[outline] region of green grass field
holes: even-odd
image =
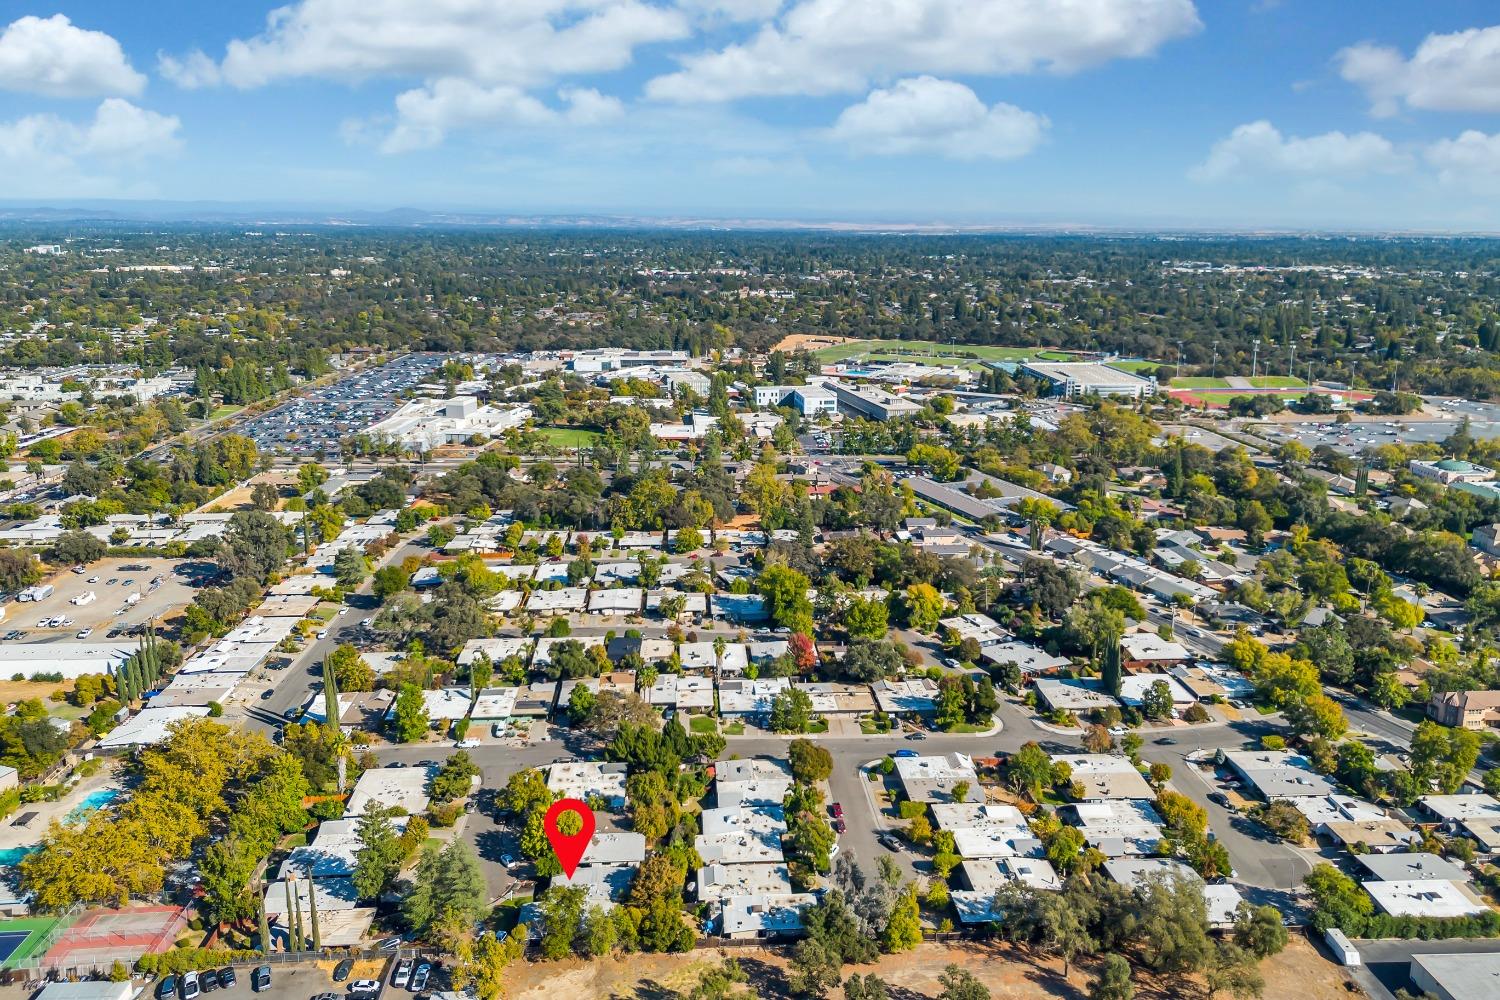
[[[1288,376],[1259,376],[1250,379],[1250,383],[1254,388],[1271,389],[1296,389],[1305,388],[1306,384],[1302,379]]]
[[[1203,377],[1179,377],[1171,380],[1170,386],[1174,389],[1222,389],[1229,388],[1229,383],[1226,379]]]
[[[1165,367],[1162,363],[1153,361],[1139,360],[1130,360],[1128,361],[1121,361],[1109,362],[1107,367],[1122,371],[1134,373],[1142,371]]]
[[[540,429],[536,432],[551,445],[561,448],[579,448],[591,445],[601,437],[600,433],[592,430],[577,428],[548,427]]]
[[[716,733],[718,729],[716,721],[712,718],[707,716],[692,716],[690,719],[690,729],[694,734],[709,735]]]
[[[859,340],[818,349],[814,353],[822,361],[832,363],[855,359],[867,361],[918,361],[945,366],[974,366],[983,361],[1067,360],[1068,355],[1044,349],[1033,348],[946,344],[936,342],[891,340]]]
[[[213,410],[209,417],[210,420],[218,420],[230,416],[239,412],[244,409],[244,405],[220,405]]]

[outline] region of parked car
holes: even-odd
[[[218,975],[216,970],[210,969],[200,973],[199,977],[200,989],[205,993],[216,991],[219,987]]]
[[[1227,809],[1233,809],[1230,798],[1224,793],[1215,791],[1208,796],[1209,800]]]
[[[340,1000],[335,994],[331,993],[325,992],[313,996],[310,1000]]]
[[[76,633],[75,638],[80,640],[87,639],[92,633],[92,628],[86,627]]]
[[[431,965],[425,962],[417,967],[412,977],[410,987],[410,992],[419,993],[426,989],[431,972]]]
[[[902,847],[899,840],[892,834],[886,833],[880,835],[877,839],[880,844],[893,852],[897,852],[901,851]]]
[[[833,826],[837,833],[842,834],[846,832],[847,828],[847,824],[845,819],[841,817],[837,817],[834,821]]]
[[[252,990],[256,992],[260,992],[268,989],[271,983],[271,967],[268,965],[263,965],[255,968],[251,976],[251,982]]]
[[[182,1000],[193,1000],[201,994],[198,973],[190,971],[184,974],[180,982],[180,991]]]
[[[1157,745],[1174,745],[1178,742],[1176,739],[1168,737],[1163,737],[1155,740],[1154,743]]]
[[[156,1000],[166,1000],[170,997],[175,997],[178,989],[176,976],[168,974],[157,985],[155,992],[155,996]]]
[[[845,814],[840,802],[833,802],[830,808],[831,815],[836,818],[841,818]]]
[[[414,966],[413,959],[401,959],[397,963],[391,978],[391,985],[396,988],[404,988],[409,985]]]
[[[508,854],[502,854],[500,860],[503,866],[508,870],[514,868],[517,864],[517,860],[512,856]]]
[[[351,958],[347,958],[340,961],[336,966],[333,972],[332,977],[334,982],[343,982],[349,978],[354,966],[354,960]]]
[[[921,732],[912,732],[905,737],[909,741],[922,741],[926,739],[926,735]]]
[[[892,756],[895,758],[913,758],[919,756],[918,752],[904,748],[894,752]]]
[[[355,980],[348,985],[348,994],[353,997],[373,997],[381,991],[381,983],[377,980]]]
[[[237,977],[233,968],[227,967],[218,971],[218,976],[220,987],[226,990],[237,986]]]

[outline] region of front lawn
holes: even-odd
[[[717,732],[717,724],[713,718],[706,716],[692,716],[690,719],[690,729],[694,734],[707,735],[711,735]]]

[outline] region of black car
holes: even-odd
[[[175,976],[171,975],[166,975],[158,984],[155,991],[156,1000],[166,1000],[170,997],[175,997],[177,992],[177,980]]]
[[[231,968],[227,967],[218,971],[218,978],[220,987],[224,989],[229,989],[237,986],[237,977],[235,971]]]
[[[354,963],[353,959],[346,958],[340,961],[334,969],[332,977],[334,982],[343,982],[348,979],[353,970]]]
[[[1154,740],[1155,745],[1176,745],[1177,741],[1173,738],[1167,737],[1164,737]]]
[[[220,986],[217,971],[211,969],[200,972],[199,979],[199,985],[202,992],[205,993],[216,991]]]
[[[251,982],[252,990],[256,992],[260,992],[268,989],[271,983],[271,967],[268,965],[263,965],[255,968],[251,976]]]

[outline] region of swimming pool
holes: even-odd
[[[121,795],[121,789],[107,788],[89,793],[77,806],[68,813],[64,822],[71,825],[81,822],[87,818],[89,814],[110,804]]]
[[[13,867],[29,854],[37,850],[37,846],[0,849],[0,867]]]

